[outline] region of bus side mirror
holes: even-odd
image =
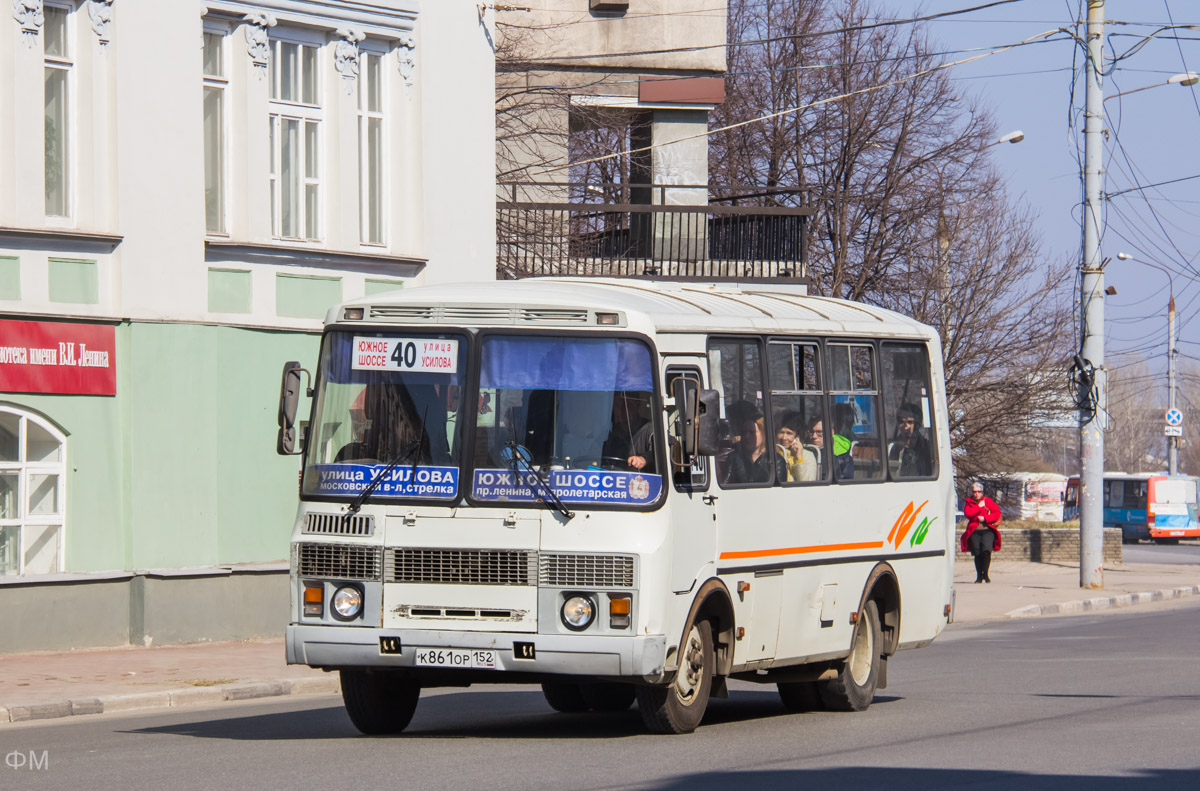
[[[281,455],[295,455],[299,452],[297,448],[297,436],[295,421],[300,394],[301,382],[300,372],[308,374],[298,361],[288,361],[283,368],[279,401],[278,420],[279,430],[277,440],[277,453]]]

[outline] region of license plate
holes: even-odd
[[[415,662],[416,666],[455,668],[497,668],[497,653],[492,650],[430,649],[418,649],[415,653]]]

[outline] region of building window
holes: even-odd
[[[70,180],[69,135],[69,100],[70,78],[73,65],[68,22],[69,8],[46,4],[44,11],[44,152],[45,212],[47,216],[69,217]]]
[[[320,127],[322,119],[318,65],[319,46],[275,39],[272,43],[270,125],[269,129],[271,153],[270,181],[274,235],[279,238],[317,241],[320,237]]]
[[[0,406],[0,576],[9,576],[58,573],[63,571],[63,535],[65,490],[65,436],[38,418],[10,407]]]
[[[202,56],[203,88],[204,183],[206,231],[220,233],[226,233],[225,132],[225,100],[228,83],[227,68],[225,62],[225,36],[222,32],[206,30],[203,34]]]
[[[377,52],[363,51],[360,56],[359,93],[358,102],[361,241],[366,244],[384,244],[384,197],[383,193],[384,173],[384,132],[383,101],[384,93],[382,59],[383,55]]]

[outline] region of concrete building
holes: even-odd
[[[314,365],[324,310],[340,300],[421,283],[491,279],[495,270],[493,19],[471,2],[408,0],[16,0],[0,22],[0,600],[0,651],[136,642],[228,638],[280,631],[286,619],[286,557],[296,498],[297,461],[274,455],[280,365],[290,358]]]
[[[504,6],[497,15],[498,274],[503,278],[542,275],[590,275],[765,282],[794,286],[802,282],[807,208],[784,208],[771,199],[772,189],[729,184],[716,195],[709,187],[709,113],[725,99],[727,4],[722,0],[533,0]]]

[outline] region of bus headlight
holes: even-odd
[[[363,605],[363,593],[357,586],[344,586],[337,589],[331,599],[331,610],[334,617],[340,620],[348,621],[356,618],[361,614]]]
[[[569,629],[575,631],[581,631],[587,629],[594,619],[595,611],[595,605],[590,597],[582,595],[572,595],[565,600],[560,613],[563,624]]]

